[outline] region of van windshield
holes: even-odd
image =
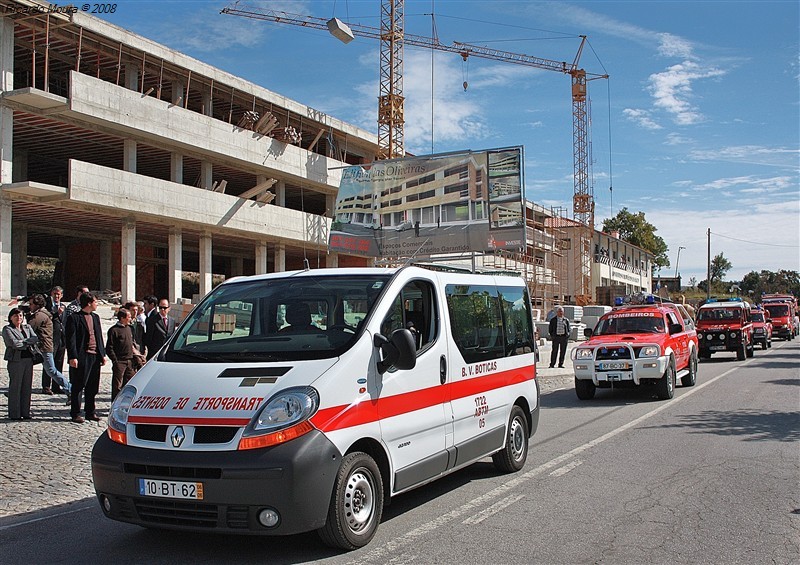
[[[715,321],[726,322],[739,321],[741,318],[741,310],[734,308],[701,308],[698,315],[698,321]]]
[[[780,317],[784,317],[789,315],[789,306],[784,304],[782,305],[764,305],[765,310],[769,313],[770,317],[775,318]]]
[[[289,361],[337,357],[353,345],[379,295],[389,280],[390,275],[304,276],[275,279],[256,280],[220,285],[192,312],[179,331],[165,355],[165,360],[182,362],[259,361]]]

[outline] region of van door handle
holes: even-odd
[[[447,363],[446,358],[443,354],[440,358],[440,383],[445,385],[447,378]]]

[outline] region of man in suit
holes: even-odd
[[[557,359],[559,368],[563,368],[570,331],[570,325],[568,320],[564,316],[564,307],[558,306],[556,310],[556,315],[549,321],[549,332],[552,342],[552,350],[549,368],[554,368]]]
[[[163,298],[158,301],[157,314],[148,316],[146,322],[146,330],[144,339],[147,350],[146,357],[148,360],[154,356],[167,340],[174,333],[176,326],[176,322],[169,314],[170,308],[169,301]]]
[[[97,299],[93,294],[86,292],[79,297],[80,310],[67,316],[64,329],[71,386],[71,407],[70,414],[73,422],[82,424],[85,420],[100,421],[100,417],[95,413],[95,398],[99,389],[100,367],[106,364],[104,342],[100,318],[95,312],[98,306]],[[85,418],[81,416],[81,392],[85,400]]]

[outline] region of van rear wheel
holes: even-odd
[[[529,437],[527,420],[523,411],[519,406],[514,406],[511,412],[507,431],[505,444],[503,448],[492,456],[493,462],[496,468],[501,471],[509,473],[518,471],[522,469],[527,458]]]
[[[353,452],[344,457],[336,478],[325,525],[317,531],[319,536],[326,545],[347,550],[353,550],[367,545],[374,537],[381,519],[383,507],[383,485],[379,469],[372,457],[362,452]]]

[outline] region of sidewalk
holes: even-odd
[[[78,424],[71,423],[65,395],[50,396],[41,394],[41,366],[34,367],[32,406],[34,419],[30,421],[11,421],[7,419],[8,400],[3,393],[8,391],[8,375],[4,361],[0,365],[0,480],[0,519],[82,500],[94,496],[91,474],[91,450],[95,441],[106,429],[106,418],[110,405],[111,362],[102,367],[100,389],[97,399],[97,409],[103,421]],[[545,393],[573,385],[572,361],[567,360],[563,369],[549,369],[550,343],[540,348],[540,361],[537,373],[541,391]],[[102,321],[104,332],[115,323],[111,306],[100,306],[97,311]],[[0,309],[3,326],[6,322],[9,306],[3,305]],[[0,339],[0,354],[5,350]],[[575,346],[570,342],[568,352]]]

